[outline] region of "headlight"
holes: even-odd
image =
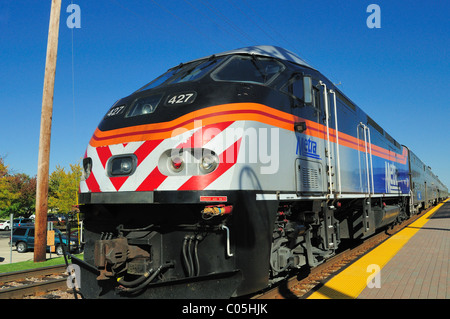
[[[89,177],[92,170],[92,159],[89,157],[83,159],[83,180],[87,180]]]
[[[183,165],[184,163],[183,158],[180,156],[172,156],[170,159],[170,167],[174,172],[178,172],[182,170],[184,165]]]
[[[219,161],[219,160],[216,155],[212,154],[208,154],[203,156],[201,161],[200,166],[201,170],[206,173],[209,173],[213,171],[217,168]]]
[[[211,149],[195,148],[194,149],[188,148],[175,148],[177,149],[166,150],[161,156],[158,161],[158,167],[161,173],[166,176],[199,176],[209,174],[216,170],[218,168],[220,161],[218,156]]]
[[[124,176],[131,175],[134,171],[136,166],[137,160],[135,156],[133,155],[128,155],[124,156],[117,156],[110,159],[109,165],[110,169],[109,172],[111,176]]]

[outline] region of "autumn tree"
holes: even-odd
[[[78,164],[70,165],[70,170],[67,171],[62,167],[58,165],[55,170],[51,173],[49,181],[49,190],[48,207],[53,211],[64,213],[67,213],[73,210],[73,206],[76,205],[81,174],[82,170],[81,165]]]
[[[3,158],[0,155],[0,218],[8,218],[11,213],[16,217],[21,216],[28,217],[35,212],[36,192],[36,177],[31,177],[26,174],[21,173],[11,174]],[[51,173],[49,181],[49,189],[48,208],[56,212],[68,213],[73,210],[73,206],[77,203],[78,190],[82,171],[81,164],[70,165],[70,170],[66,171],[63,167],[57,166],[55,171]]]
[[[4,159],[0,156],[0,217],[7,217],[13,210],[14,201],[16,200],[19,195],[12,193],[9,182],[10,176],[8,166],[4,164]]]
[[[26,174],[20,173],[12,175],[9,171],[8,166],[4,164],[4,159],[0,156],[0,217],[7,218],[11,212],[16,216],[29,216],[34,213],[35,205],[36,177],[30,177]]]
[[[36,177],[31,177],[26,174],[20,173],[10,176],[9,180],[11,192],[19,196],[15,200],[15,214],[18,216],[29,216],[35,212],[36,192]]]

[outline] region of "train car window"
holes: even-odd
[[[135,92],[137,92],[144,91],[153,88],[157,87],[165,83],[170,79],[174,77],[177,74],[182,71],[185,66],[174,68],[173,68],[157,78]]]
[[[303,81],[303,77],[299,74],[295,74],[281,89],[282,92],[287,93],[295,98],[301,100],[302,102],[304,98]]]
[[[229,60],[221,67],[214,71],[211,75],[214,80],[219,81],[250,82],[250,83],[267,84],[274,80],[285,68],[284,65],[274,59],[251,56],[235,56]]]
[[[147,97],[139,98],[135,101],[125,117],[132,117],[136,116],[149,114],[154,113],[162,97],[162,93],[157,95],[149,96]]]
[[[356,111],[356,107],[353,103],[337,90],[335,90],[335,92],[337,96],[338,99],[342,101],[342,103],[350,109],[354,111]]]
[[[318,88],[317,87],[313,87],[313,102],[312,104],[315,108],[320,109],[320,92]]]
[[[193,67],[185,69],[181,72],[178,72],[178,75],[172,80],[167,81],[171,84],[197,80],[210,71],[220,63],[225,58],[221,57],[222,58],[216,58],[212,59],[204,60],[199,64]]]
[[[368,124],[372,126],[374,128],[382,135],[383,135],[384,131],[371,117],[367,116],[367,120]]]

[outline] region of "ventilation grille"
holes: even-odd
[[[301,176],[303,189],[306,190],[318,190],[319,188],[319,175],[318,170],[313,168],[307,167],[303,167]]]

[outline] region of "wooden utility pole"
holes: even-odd
[[[47,232],[48,189],[49,179],[49,169],[50,147],[53,101],[58,41],[61,0],[52,0],[49,27],[45,71],[42,106],[40,134],[37,178],[36,203],[34,262],[42,262],[46,260]]]

